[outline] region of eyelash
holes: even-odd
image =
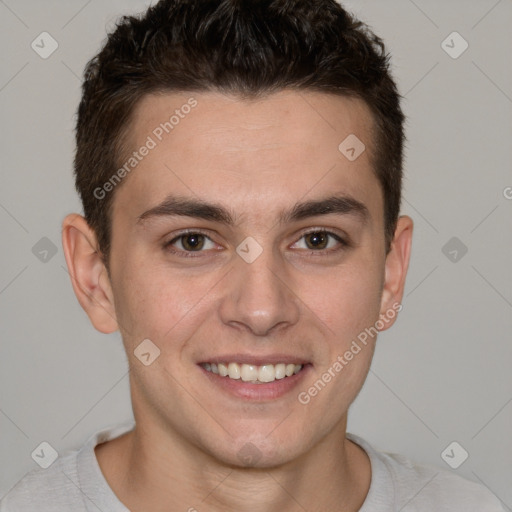
[[[304,250],[306,252],[311,256],[328,256],[350,247],[350,244],[339,235],[324,228],[315,228],[301,234],[298,241],[304,237],[310,234],[322,233],[328,235],[333,238],[339,243],[341,247],[334,249]],[[164,249],[180,257],[190,258],[201,257],[200,254],[207,251],[188,251],[171,249],[172,245],[181,238],[191,234],[197,234],[202,235],[211,240],[207,233],[199,229],[195,229],[193,230],[186,230],[180,233],[171,240],[164,244]]]

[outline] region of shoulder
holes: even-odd
[[[133,422],[106,428],[90,436],[80,449],[69,451],[56,459],[53,464],[46,469],[38,468],[29,472],[0,499],[0,512],[50,512],[63,511],[84,512],[98,509],[98,505],[105,505],[104,509],[114,512],[127,510],[116,498],[103,476],[97,462],[94,449],[98,444],[116,438],[134,427]]]
[[[393,475],[397,491],[397,499],[400,506],[404,506],[404,510],[416,511],[433,510],[440,512],[453,512],[463,510],[467,512],[504,512],[499,500],[484,486],[443,469],[415,464],[405,457],[395,454],[382,454],[383,459]]]
[[[462,510],[466,512],[505,512],[498,498],[484,486],[466,479],[452,472],[436,467],[416,464],[400,454],[382,452],[375,449],[368,443],[359,437],[349,433],[347,437],[365,450],[370,458],[372,469],[372,477],[370,490],[367,499],[381,498],[385,492],[389,496],[385,498],[394,510],[401,510],[405,512],[425,512],[434,510],[438,512],[458,512]],[[368,510],[372,510],[373,503],[368,502]],[[361,512],[367,512],[364,506]]]
[[[0,512],[33,512],[36,502],[38,512],[47,512],[58,510],[70,510],[79,511],[83,509],[77,507],[84,504],[81,496],[77,479],[77,450],[57,460],[47,469],[38,468],[30,471],[0,500]]]

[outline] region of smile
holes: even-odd
[[[257,384],[269,383],[290,377],[300,372],[303,367],[302,364],[285,363],[257,365],[247,364],[239,364],[234,361],[229,363],[203,363],[199,365],[207,371],[230,379]]]

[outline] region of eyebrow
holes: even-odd
[[[231,226],[235,225],[236,217],[230,210],[219,204],[211,203],[198,199],[179,197],[170,195],[159,204],[141,214],[137,219],[137,223],[141,223],[155,217],[172,216],[184,216],[222,223]],[[296,203],[290,210],[282,210],[278,216],[278,224],[284,224],[299,221],[310,217],[333,214],[357,216],[364,224],[370,217],[368,208],[361,202],[350,196],[346,195],[336,196]]]

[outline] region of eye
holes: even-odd
[[[186,232],[181,234],[165,244],[165,248],[170,250],[171,252],[182,255],[187,257],[192,255],[186,253],[200,252],[204,252],[203,249],[214,249],[215,245],[211,239],[206,235],[200,232],[194,232]]]
[[[322,228],[317,228],[308,232],[302,234],[301,238],[291,247],[307,251],[309,254],[322,255],[328,255],[339,251],[350,246],[341,236]],[[207,235],[199,231],[187,231],[180,234],[164,244],[164,249],[181,257],[196,257],[208,250],[215,250],[217,246]]]
[[[323,229],[316,229],[303,234],[299,241],[294,245],[301,249],[307,250],[311,252],[335,252],[349,245],[340,237],[336,234]],[[337,245],[339,249],[335,249]],[[299,242],[303,241],[302,244]]]

